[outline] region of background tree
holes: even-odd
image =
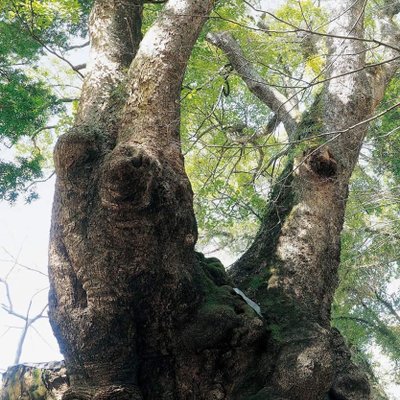
[[[207,40],[220,48],[227,59],[202,79],[195,67],[216,50],[201,40],[196,47],[183,87],[184,106],[182,132],[185,148],[192,149],[194,168],[187,168],[207,185],[196,192],[211,198],[218,194],[218,202],[205,207],[197,200],[200,222],[215,233],[218,212],[229,216],[226,227],[235,227],[234,220],[262,222],[254,243],[230,272],[236,286],[261,305],[263,320],[257,317],[228,286],[232,284],[214,262],[192,253],[196,237],[190,190],[181,163],[178,143],[180,83],[196,32],[182,33],[189,18],[198,23],[199,30],[205,14],[174,13],[181,6],[170,0],[158,21],[145,35],[140,48],[141,3],[106,5],[97,1],[92,12],[92,62],[87,72],[75,127],[60,140],[56,153],[58,180],[51,252],[54,326],[70,367],[73,386],[70,397],[133,396],[151,398],[198,396],[202,398],[255,398],[320,398],[329,391],[330,397],[367,398],[368,390],[365,380],[349,361],[340,336],[328,326],[339,258],[339,235],[342,227],[349,180],[370,121],[397,66],[396,25],[392,20],[397,11],[393,4],[355,2],[327,17],[328,1],[322,9],[309,2],[291,2],[274,16],[252,7],[252,19],[243,18],[243,4],[219,5],[208,28],[214,31]],[[248,57],[240,47],[250,39],[260,45]],[[200,162],[205,148],[212,153],[208,163]],[[261,128],[261,116],[270,114],[270,122]],[[259,101],[255,101],[240,82],[240,77]],[[218,238],[231,237],[231,232],[220,229]],[[380,12],[380,23],[374,23],[369,15]],[[162,367],[163,375],[156,378],[155,364]],[[275,179],[266,205],[266,196],[271,184],[270,174]],[[171,63],[179,50],[180,64]],[[379,290],[374,290],[385,303],[390,304]],[[132,37],[131,43],[122,42],[122,37]],[[181,34],[186,39],[182,42],[175,38]],[[236,245],[249,243],[246,237]],[[184,339],[192,335],[190,346]],[[284,61],[290,55],[291,66]],[[269,146],[279,150],[271,154]],[[92,339],[92,331],[101,334]]]
[[[15,267],[20,266],[18,260],[14,260],[14,265],[7,273],[4,278],[0,276],[0,283],[4,286],[5,292],[6,302],[1,304],[1,307],[10,315],[18,319],[23,321],[22,326],[13,327],[11,326],[1,335],[3,336],[10,330],[20,329],[21,330],[15,354],[14,364],[18,364],[20,361],[27,334],[30,329],[35,329],[34,325],[39,319],[47,317],[45,313],[47,308],[47,304],[44,305],[39,312],[32,315],[32,305],[37,295],[44,290],[49,289],[46,287],[39,291],[38,291],[30,298],[28,306],[24,314],[15,309],[13,298],[8,279]],[[29,270],[42,274],[41,272],[29,267],[25,267]]]
[[[26,254],[32,244],[21,247],[15,256],[7,248],[0,247],[0,260],[1,264],[0,271],[0,300],[1,322],[0,333],[2,356],[0,368],[3,374],[8,362],[14,364],[26,361],[26,347],[29,354],[29,339],[33,337],[40,340],[45,345],[50,347],[48,336],[50,332],[42,328],[48,324],[47,309],[48,277],[45,268],[35,265],[26,265],[27,259]],[[7,225],[7,219],[2,216],[2,226]],[[43,350],[39,343],[35,344],[35,348]],[[3,232],[1,242],[4,237]]]

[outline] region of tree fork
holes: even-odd
[[[54,206],[50,253],[50,318],[70,372],[71,388],[65,395],[65,399],[157,398],[187,398],[200,389],[201,398],[228,396],[243,379],[234,380],[232,376],[217,379],[213,373],[204,376],[203,363],[222,365],[221,359],[228,350],[223,340],[232,336],[232,374],[250,367],[249,346],[266,333],[260,320],[225,283],[220,289],[207,274],[193,251],[197,236],[192,204],[192,191],[184,170],[179,143],[179,89],[190,51],[213,2],[170,1],[160,18],[145,37],[131,66],[127,80],[131,86],[115,145],[109,141],[107,120],[92,118],[91,113],[112,110],[105,102],[94,103],[83,91],[80,111],[75,128],[59,140],[55,152],[56,167],[58,176]],[[186,333],[191,335],[197,345],[179,338]],[[154,113],[153,104],[164,105],[157,117]],[[220,321],[219,334],[215,333],[215,322]],[[105,74],[100,77],[108,84],[110,78]],[[142,68],[149,62],[154,63],[153,68]],[[90,88],[92,78],[89,74],[86,85]],[[154,41],[156,33],[163,39]],[[207,355],[197,353],[201,347]],[[108,94],[101,99],[112,99]]]

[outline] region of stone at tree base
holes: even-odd
[[[62,361],[42,363],[30,363],[20,364],[9,367],[3,375],[1,392],[0,395],[1,400],[61,400],[63,393],[68,389],[69,381],[64,362]]]

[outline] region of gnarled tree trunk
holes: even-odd
[[[370,393],[367,382],[351,363],[340,335],[329,327],[329,310],[336,284],[340,250],[340,237],[349,181],[367,126],[359,123],[372,113],[377,102],[370,88],[371,80],[363,69],[365,64],[362,42],[337,38],[330,39],[329,81],[315,106],[315,117],[325,133],[320,145],[293,157],[274,191],[264,222],[254,244],[231,270],[231,281],[218,260],[205,258],[194,251],[197,235],[190,183],[185,172],[179,137],[179,99],[181,84],[191,50],[213,5],[213,0],[169,0],[161,16],[142,39],[140,31],[142,5],[139,0],[96,0],[91,17],[92,56],[74,128],[59,140],[55,150],[57,179],[50,247],[50,319],[69,371],[71,387],[63,399],[254,399],[367,399]],[[353,36],[363,37],[363,2],[355,1],[333,26],[331,33],[340,36],[351,27]],[[293,139],[303,136],[299,115],[280,112],[279,118],[291,124],[287,129]],[[233,289],[233,283],[261,304],[262,316],[255,312]],[[281,108],[283,100],[272,93],[272,106]]]

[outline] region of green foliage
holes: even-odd
[[[38,147],[38,141],[41,136],[41,132],[51,115],[62,109],[57,100],[44,82],[32,79],[20,71],[8,69],[0,77],[0,142],[5,147],[10,148],[29,138],[32,139],[31,154],[24,157],[22,155],[18,156],[12,161],[6,161],[0,160],[0,200],[14,202],[17,198],[19,193],[24,191],[25,186],[35,179],[42,176],[42,167],[44,159]],[[36,198],[36,193],[29,191],[24,193],[26,201],[31,201]],[[6,153],[11,154],[10,149]]]
[[[40,44],[28,36],[26,34],[21,28],[21,24],[17,21],[8,22],[0,21],[0,62],[2,66],[11,64],[31,62],[33,60],[37,60],[40,49]]]
[[[164,6],[163,4],[159,4],[145,3],[143,9],[142,30],[143,34],[145,34],[155,21],[157,17],[158,17]]]
[[[58,111],[57,99],[49,90],[44,82],[37,81],[30,79],[25,75],[17,71],[4,74],[0,82],[0,139],[8,139],[9,143],[14,144],[23,136],[33,136],[47,121],[51,113]]]
[[[385,115],[373,124],[370,135],[374,147],[373,149],[374,167],[378,173],[382,174],[386,171],[390,171],[392,177],[396,183],[400,183],[400,159],[398,156],[400,153],[400,129],[398,121],[400,121],[400,109],[396,108]],[[381,112],[398,102],[399,82],[400,77],[396,76],[392,81],[386,91],[384,100],[379,108]]]
[[[87,32],[87,17],[91,7],[92,1],[84,0],[22,0],[16,1],[2,0],[0,4],[1,13],[7,22],[13,24],[18,24],[27,37],[27,40],[36,40],[40,45],[53,46],[58,46],[62,48],[67,48],[70,40],[77,35],[84,36]]]
[[[47,86],[45,82],[31,78],[19,70],[9,68],[0,75],[0,142],[5,148],[10,148],[23,142],[28,138],[32,140],[31,153],[26,156],[19,155],[12,161],[0,160],[0,199],[13,202],[17,199],[19,193],[24,190],[25,186],[42,175],[41,171],[44,159],[38,147],[38,142],[41,137],[41,133],[51,115],[62,109],[56,97]],[[29,191],[24,193],[26,201],[31,201],[36,198],[36,193]],[[12,154],[9,149],[6,154]]]
[[[42,65],[49,62],[44,59],[45,55],[57,53],[61,56],[77,36],[84,36],[87,32],[87,18],[92,2],[85,0],[21,0],[17,1],[0,0],[0,144],[2,148],[0,180],[0,200],[15,201],[20,193],[24,193],[26,202],[32,200],[37,196],[32,189],[25,189],[30,182],[42,176],[42,169],[48,162],[52,141],[46,126],[56,113],[61,121],[66,121],[65,110],[62,106],[59,98],[62,93],[59,89],[56,93],[51,86],[52,80],[48,72]]]
[[[397,374],[400,374],[400,366],[397,362],[400,358],[400,337],[399,333],[400,319],[398,312],[400,305],[400,297],[395,289],[391,289],[391,284],[400,285],[400,269],[398,263],[398,252],[400,236],[398,218],[400,209],[397,201],[391,201],[394,189],[387,185],[391,181],[374,174],[373,170],[359,168],[353,176],[352,188],[346,212],[346,223],[342,238],[342,259],[340,273],[340,285],[336,293],[333,309],[333,322],[345,336],[352,346],[362,350],[366,355],[371,345],[377,345],[395,364]]]
[[[186,168],[192,182],[195,194],[195,208],[200,230],[200,245],[214,241],[216,246],[226,248],[235,253],[241,253],[252,241],[264,210],[268,192],[273,180],[281,171],[279,153],[285,149],[284,136],[280,131],[264,133],[272,112],[255,97],[232,69],[224,55],[201,36],[195,48],[186,74],[182,95],[182,130],[183,146],[186,153]],[[245,57],[251,62],[267,82],[278,87],[285,95],[310,105],[319,90],[317,86],[304,94],[301,81],[305,74],[313,78],[320,74],[324,64],[324,58],[318,55],[322,45],[313,42],[313,52],[309,48],[306,56],[303,51],[306,38],[294,34],[290,35],[279,33],[288,31],[289,25],[265,15],[264,22],[273,33],[266,33],[257,28],[255,19],[249,15],[243,2],[220,1],[206,30],[219,31],[229,30],[240,44],[245,53]],[[311,1],[296,2],[291,0],[275,13],[279,18],[288,20],[290,24],[301,27],[316,27],[324,24],[326,17]],[[313,131],[320,130],[320,126],[312,126]]]
[[[20,157],[17,158],[16,162],[0,162],[0,199],[3,199],[11,203],[15,202],[21,191],[25,192],[25,198],[27,202],[30,202],[38,197],[34,191],[26,187],[26,182],[30,182],[41,177],[42,175],[42,171],[41,164],[43,160],[40,154],[29,159]]]

